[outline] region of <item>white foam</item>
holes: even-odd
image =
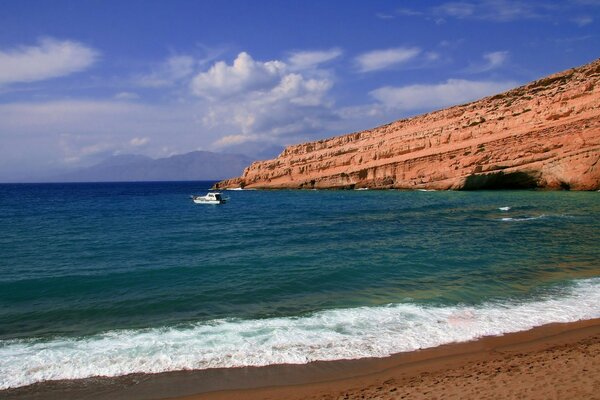
[[[506,207],[499,207],[499,210],[504,211],[508,211],[512,208],[508,206],[504,206]]]
[[[532,217],[514,217],[516,218],[511,217],[507,217],[501,218],[501,221],[506,221],[504,222],[511,221],[525,221],[541,219],[546,217],[546,215],[542,214],[541,215]]]
[[[488,303],[473,307],[462,306],[440,307],[405,304],[324,311],[309,316],[255,320],[219,320],[182,327],[168,327],[139,330],[112,331],[83,338],[57,338],[49,341],[19,340],[0,341],[0,389],[22,386],[47,380],[84,378],[94,376],[116,376],[137,372],[154,373],[178,370],[261,365],[287,363],[305,363],[317,360],[352,359],[366,357],[383,357],[394,353],[436,346],[445,343],[471,340],[483,336],[518,331],[553,322],[567,322],[600,317],[600,277],[581,281],[561,293],[534,301],[518,303]]]

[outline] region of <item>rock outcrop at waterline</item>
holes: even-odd
[[[369,130],[287,147],[276,159],[255,162],[245,169],[241,177],[223,181],[214,186],[219,189],[238,187],[274,189],[288,188],[459,189],[536,188],[583,190],[600,190],[600,58],[592,63],[543,78],[524,86],[470,103],[398,121]]]

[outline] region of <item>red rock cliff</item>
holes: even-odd
[[[398,121],[369,130],[287,147],[276,159],[256,162],[244,170],[243,176],[217,183],[214,188],[246,187],[251,188],[390,188],[417,189],[541,188],[583,190],[600,190],[600,58],[592,63],[549,76],[513,90],[474,102]]]

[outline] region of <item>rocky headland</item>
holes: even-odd
[[[469,190],[474,189],[531,188],[585,190],[600,190],[600,58],[591,63],[546,77],[517,88],[473,102],[390,123],[373,129],[287,147],[276,159],[255,162],[245,169],[242,176],[215,184],[216,189],[243,187],[271,189],[328,189],[340,188]]]

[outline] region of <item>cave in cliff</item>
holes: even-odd
[[[500,171],[493,173],[472,175],[466,178],[462,190],[484,190],[513,189],[533,189],[539,186],[538,181],[538,174],[527,172],[519,172],[505,173]]]

